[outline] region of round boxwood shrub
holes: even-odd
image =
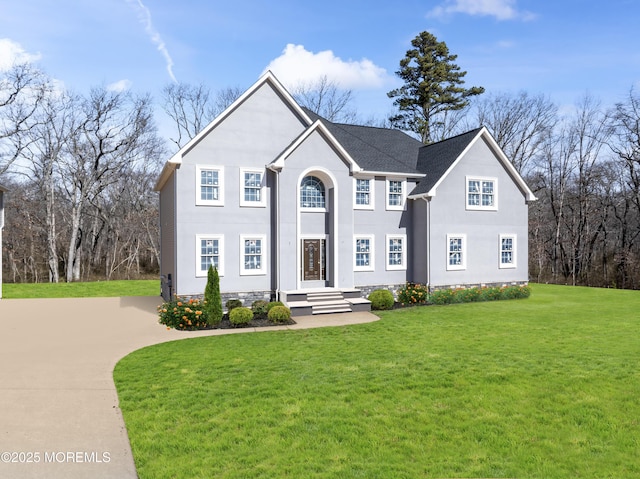
[[[268,312],[267,305],[268,307],[269,302],[264,300],[257,300],[252,303],[251,308],[255,316],[256,315],[266,315]]]
[[[371,301],[371,306],[373,310],[388,310],[393,308],[394,302],[394,298],[392,293],[389,290],[379,289],[371,292],[368,297],[368,300]]]
[[[226,301],[225,306],[226,307],[228,312],[230,312],[234,309],[240,307],[242,307],[242,301],[238,299],[230,299]]]
[[[246,307],[234,307],[229,313],[229,320],[232,325],[237,326],[246,325],[250,323],[253,318],[253,313],[251,309]]]
[[[268,312],[273,308],[277,306],[284,306],[284,304],[282,302],[278,301],[273,301],[267,304],[267,312]]]
[[[271,308],[268,313],[268,318],[271,322],[278,323],[284,323],[289,321],[291,317],[291,312],[289,308],[282,306],[276,305]]]

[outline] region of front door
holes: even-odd
[[[325,240],[321,239],[303,239],[302,278],[303,281],[323,281],[326,279],[325,266]]]

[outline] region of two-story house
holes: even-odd
[[[223,298],[242,298],[247,304],[256,299],[273,298],[302,305],[314,295],[327,293],[348,298],[346,310],[360,307],[356,297],[377,288],[397,289],[408,281],[426,284],[431,288],[457,286],[522,283],[528,281],[528,203],[536,198],[484,127],[428,146],[397,130],[330,123],[300,106],[269,71],[166,163],[155,187],[160,192],[162,296],[203,294],[208,268],[212,263],[218,269]],[[298,310],[304,313],[323,311],[309,306]]]

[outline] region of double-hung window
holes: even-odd
[[[196,235],[196,276],[206,276],[211,265],[218,270],[220,276],[224,275],[223,265],[224,235]]]
[[[500,249],[499,253],[500,255],[500,268],[516,268],[516,235],[500,235],[499,239]]]
[[[374,209],[373,192],[374,180],[369,178],[367,179],[357,178],[353,181],[355,182],[354,195],[354,209]]]
[[[462,270],[466,269],[466,235],[462,234],[449,234],[446,239],[447,245],[447,270]]]
[[[354,237],[354,249],[355,253],[354,258],[354,271],[374,271],[374,237],[371,235],[358,235]]]
[[[264,181],[264,170],[258,170],[248,169],[240,168],[240,206],[266,207],[266,199]]]
[[[405,199],[404,197],[405,185],[406,181],[401,179],[388,179],[386,182],[386,194],[387,192],[386,209],[389,210],[400,210],[404,209],[404,203]]]
[[[466,208],[469,210],[497,210],[497,178],[470,177],[466,177]]]
[[[266,274],[265,252],[266,250],[266,236],[262,235],[240,235],[240,256],[241,260],[240,271],[240,275],[262,275]]]
[[[203,205],[222,206],[224,203],[224,168],[221,166],[196,166],[196,205]]]
[[[386,270],[406,270],[406,256],[407,246],[406,235],[386,235]]]

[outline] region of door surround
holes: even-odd
[[[296,208],[296,230],[297,234],[296,243],[296,279],[297,289],[311,286],[303,285],[303,241],[313,239],[325,240],[324,250],[326,254],[325,275],[324,284],[333,287],[338,287],[337,281],[338,253],[337,245],[338,231],[338,188],[336,179],[332,172],[322,167],[312,167],[301,172],[297,181]],[[302,231],[302,223],[301,216],[303,212],[301,207],[300,194],[300,186],[303,179],[308,175],[316,176],[323,182],[325,189],[325,215],[329,214],[330,220],[329,231],[324,234],[315,234]]]

